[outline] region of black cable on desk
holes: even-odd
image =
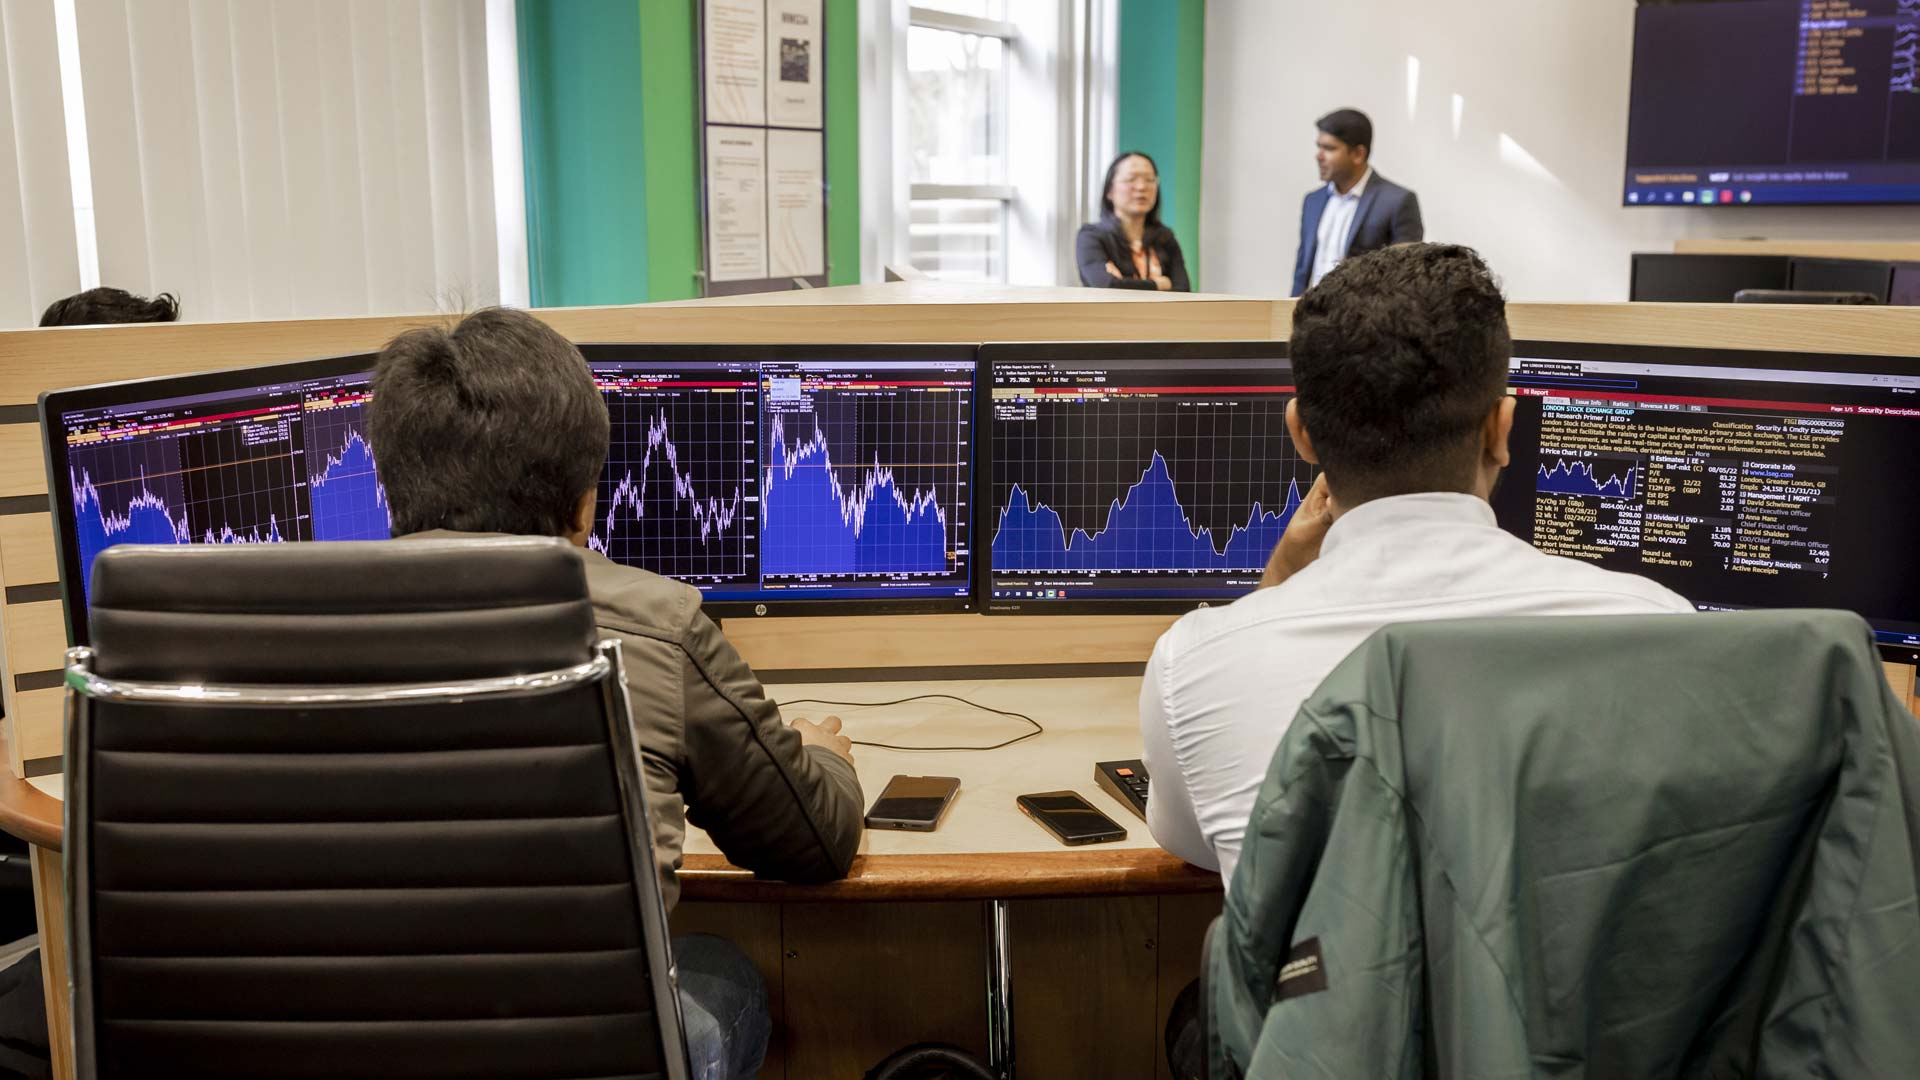
[[[796,699],[779,703],[781,708],[797,705],[815,705],[851,708],[891,707],[917,701],[939,699],[950,700],[981,711],[1024,721],[1032,726],[1034,730],[999,743],[986,746],[903,746],[852,739],[853,745],[913,752],[954,752],[994,750],[1010,746],[1044,733],[1043,725],[1024,713],[995,709],[951,694],[929,693],[890,701],[874,702],[831,701],[820,699]]]

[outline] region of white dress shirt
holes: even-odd
[[[1344,259],[1349,246],[1354,219],[1358,205],[1372,174],[1370,165],[1360,178],[1346,194],[1342,195],[1331,181],[1327,186],[1328,198],[1320,219],[1313,263],[1309,279],[1309,287],[1316,285]]]
[[[1279,586],[1258,591],[1226,607],[1195,610],[1162,635],[1151,657],[1141,692],[1141,724],[1151,788],[1146,814],[1151,833],[1164,849],[1195,865],[1219,869],[1230,884],[1258,790],[1295,711],[1332,669],[1374,631],[1391,623],[1461,617],[1537,615],[1611,615],[1694,611],[1690,603],[1653,581],[1544,553],[1498,527],[1491,506],[1471,494],[1427,493],[1379,499],[1345,512],[1330,526],[1318,558]]]

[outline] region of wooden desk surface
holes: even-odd
[[[827,885],[797,886],[759,880],[726,862],[704,832],[690,829],[681,877],[683,898],[693,900],[950,900],[1209,892],[1220,889],[1219,875],[1189,866],[1155,846],[1143,822],[1093,782],[1093,762],[1140,756],[1137,721],[1138,677],[1124,678],[1030,679],[907,683],[824,683],[768,687],[775,700],[821,699],[877,703],[928,693],[949,693],[993,708],[1030,714],[1046,732],[1001,750],[921,752],[855,747],[855,761],[868,807],[895,773],[956,776],[962,780],[961,793],[936,832],[866,832],[849,878]],[[903,745],[990,745],[1031,730],[1026,723],[945,700],[873,708],[797,705],[784,711],[790,716],[842,715],[846,733],[855,739]],[[1016,810],[1016,795],[1061,789],[1074,789],[1128,830],[1124,841],[1069,849]],[[56,774],[0,785],[0,824],[44,847],[59,849],[63,778]]]
[[[1139,677],[775,685],[768,692],[782,703],[811,699],[880,703],[930,693],[948,693],[992,708],[1029,714],[1046,732],[1008,747],[979,751],[907,751],[855,746],[855,761],[868,807],[894,774],[956,776],[962,783],[959,796],[936,832],[868,831],[847,880],[817,887],[764,882],[726,863],[705,833],[690,830],[681,877],[683,898],[702,900],[804,900],[961,899],[1197,892],[1220,888],[1218,875],[1191,867],[1156,847],[1143,821],[1093,782],[1094,762],[1141,756],[1137,716]],[[869,708],[799,704],[782,707],[788,717],[840,715],[851,738],[903,746],[992,745],[1031,730],[1022,720],[998,716],[951,701],[935,700]],[[1124,841],[1069,849],[1017,810],[1016,795],[1062,789],[1075,790],[1128,831]]]

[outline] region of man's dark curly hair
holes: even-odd
[[[161,293],[151,299],[135,295],[121,289],[109,287],[98,287],[53,302],[45,309],[39,323],[41,327],[169,322],[176,321],[179,316],[178,299],[171,293]]]
[[[1403,244],[1345,260],[1295,304],[1289,353],[1297,384],[1299,414],[1338,498],[1348,505],[1399,494],[1469,490],[1480,458],[1480,427],[1505,390],[1512,348],[1501,290],[1489,269],[1473,250],[1456,244]]]

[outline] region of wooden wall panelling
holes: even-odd
[[[1201,972],[1203,939],[1209,925],[1222,912],[1223,893],[1214,893],[1160,896],[1158,904],[1158,948],[1156,1029],[1164,1033],[1170,1013],[1177,997]],[[1156,1080],[1177,1080],[1168,1067],[1163,1043],[1157,1059]]]
[[[794,1080],[859,1077],[894,1051],[917,1042],[945,1042],[984,1057],[986,1047],[985,954],[984,905],[978,902],[865,904],[805,903],[784,904],[786,1053],[787,1075]]]
[[[783,949],[780,906],[775,904],[682,902],[671,915],[671,930],[674,935],[706,933],[725,938],[741,949],[760,974],[766,986],[773,1031],[760,1075],[763,1080],[783,1080],[787,1075],[784,1053]]]
[[[66,639],[63,606],[58,599],[8,604],[4,611],[7,663],[10,677],[59,670],[63,667]]]
[[[1885,672],[1898,698],[1916,712],[1920,712],[1920,681],[1916,681],[1916,670],[1913,666],[1889,662],[1884,665]]]
[[[1024,901],[1009,905],[1013,985],[1015,1053],[1018,1075],[1037,1077],[1097,1077],[1103,1080],[1154,1080],[1156,1059],[1164,1057],[1161,1029],[1155,1026],[1158,952],[1158,901],[1154,896]]]
[[[59,575],[55,552],[52,517],[49,512],[0,516],[0,581],[9,586],[51,583],[57,583]]]
[[[1785,255],[1794,256],[1894,261],[1920,261],[1920,242],[1904,241],[1866,241],[1723,239],[1678,239],[1674,244],[1674,253],[1682,254]]]
[[[1575,304],[1509,303],[1508,318],[1513,339],[1736,349],[1914,356],[1920,353],[1920,308],[1799,305],[1672,304],[1655,303]],[[1270,333],[1281,340],[1290,337],[1293,299],[1274,301]]]
[[[45,462],[37,423],[0,424],[0,498],[36,495],[44,496],[47,490]]]
[[[704,300],[651,305],[544,309],[535,313],[575,341],[792,343],[796,342],[1179,339],[1218,340],[1265,337],[1271,318],[1269,300],[1181,296],[1140,303],[1099,290],[1031,289],[915,282],[736,298],[724,305]],[[0,332],[0,404],[31,404],[42,390],[68,386],[375,350],[401,331],[422,325],[448,325],[452,316],[407,316],[61,328]]]
[[[24,692],[12,691],[8,701],[7,740],[9,759],[16,776],[25,777],[59,773],[63,751],[65,691],[61,686]]]

